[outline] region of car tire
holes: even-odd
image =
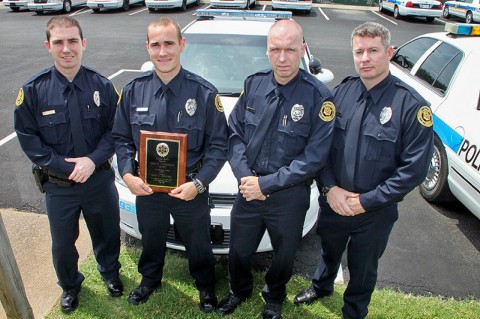
[[[148,6],[148,11],[150,12],[154,12],[157,10],[155,8],[149,7]]]
[[[35,13],[39,15],[43,14],[43,11],[41,10],[36,10]]]
[[[435,18],[433,17],[426,17],[426,21],[430,23],[434,21]]]
[[[400,15],[398,6],[395,6],[394,8],[393,17],[396,19],[400,19],[401,15]]]
[[[379,2],[379,10],[380,12],[384,12],[385,10],[383,7],[383,1],[381,0]]]
[[[443,10],[443,17],[447,19],[450,18],[450,15],[448,6],[445,6]]]
[[[18,12],[20,9],[20,7],[10,7],[11,10],[15,12]]]
[[[183,0],[182,5],[180,8],[181,11],[186,11],[187,7],[187,0]]]
[[[72,5],[70,0],[64,0],[63,5],[63,9],[61,10],[65,13],[70,13],[72,10]]]
[[[468,25],[469,24],[473,22],[473,15],[471,11],[468,11],[466,14],[465,21]]]
[[[420,193],[427,201],[435,203],[452,202],[455,198],[451,192],[448,183],[448,161],[444,146],[439,137],[435,134],[434,143],[434,149],[431,161],[428,170],[427,176],[419,187]]]
[[[130,5],[129,0],[123,0],[122,10],[124,11],[128,11],[130,7]]]
[[[100,9],[98,8],[92,8],[92,11],[95,13],[99,13],[100,11]]]

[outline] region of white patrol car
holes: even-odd
[[[143,0],[88,0],[87,3],[87,7],[88,7],[93,10],[93,12],[97,13],[104,9],[117,9],[121,8],[124,11],[128,11],[130,7],[130,5],[141,3],[143,3]]]
[[[435,18],[438,18],[442,16],[442,2],[435,0],[379,0],[379,11],[383,12],[387,11],[391,11],[395,19],[398,19],[404,16],[419,17],[425,17],[427,22],[433,22]]]
[[[443,16],[445,18],[449,18],[453,16],[465,19],[465,23],[480,22],[480,0],[459,0],[457,1],[448,1],[444,3]]]
[[[391,61],[390,68],[392,73],[414,88],[430,103],[433,112],[435,137],[434,152],[427,177],[420,187],[420,192],[425,199],[432,202],[446,202],[456,197],[474,214],[480,219],[480,81],[478,81],[478,66],[480,58],[480,27],[467,24],[455,24],[447,23],[444,32],[426,34],[413,39],[397,49]]]
[[[28,9],[27,4],[28,4],[28,0],[4,0],[3,2],[4,6],[8,7],[13,11],[18,11],[21,9]]]
[[[199,6],[200,4],[200,0],[145,0],[145,4],[149,11],[152,12],[156,11],[156,9],[169,9],[178,8],[182,11],[186,11],[188,5],[189,5],[193,4]]]
[[[291,12],[248,11],[210,9],[196,10],[197,19],[185,27],[182,32],[187,44],[181,56],[182,66],[186,69],[200,75],[215,85],[219,92],[226,116],[228,117],[243,89],[243,84],[246,77],[258,71],[270,68],[266,52],[267,33],[276,19],[291,18]],[[237,182],[227,162],[209,188],[211,199],[211,236],[214,254],[228,254],[230,235],[230,214],[238,189]],[[138,228],[135,204],[135,196],[131,194],[115,167],[116,177],[116,185],[119,192],[121,221],[120,225],[122,230],[133,237],[142,238]],[[312,56],[308,48],[299,66],[313,74],[323,82],[329,82],[333,80],[333,75],[329,70],[321,68],[320,61]],[[307,234],[315,224],[317,218],[319,193],[314,183],[311,187],[310,207],[307,213],[303,230],[303,236]],[[175,230],[172,218],[167,240],[167,247],[179,250],[185,249]],[[267,232],[258,247],[257,252],[271,251],[272,247]],[[153,65],[148,61],[142,70],[151,69]]]
[[[46,11],[61,11],[65,13],[70,13],[73,7],[77,7],[86,5],[87,0],[29,0],[27,5],[29,10],[35,11],[37,14],[41,14]]]
[[[257,1],[253,0],[211,0],[210,3],[210,7],[213,8],[233,8],[244,9],[248,10],[251,6],[255,7]]]
[[[309,14],[312,8],[312,0],[272,0],[272,8],[275,10],[279,9],[286,10],[304,11],[305,13]]]

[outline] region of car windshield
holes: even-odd
[[[264,69],[270,69],[268,58],[266,54],[266,36],[238,35],[210,34],[184,34],[187,43],[184,51],[181,56],[181,63],[184,68],[203,77],[214,85],[218,90],[220,94],[225,95],[239,96],[243,89],[243,83],[247,76]],[[304,69],[304,64],[300,66]]]

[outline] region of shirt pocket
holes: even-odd
[[[204,126],[205,120],[202,116],[196,115],[198,116],[188,116],[182,115],[178,120],[174,122],[175,131],[179,133],[183,133],[188,135],[187,144],[187,150],[197,150],[203,146],[204,130]]]
[[[396,129],[390,127],[378,126],[372,127],[366,127],[364,132],[366,144],[366,154],[363,154],[364,158],[368,160],[386,162],[390,162],[395,160],[395,149],[399,131]]]
[[[147,114],[132,113],[131,116],[132,133],[134,141],[140,141],[140,130],[153,131],[155,131],[155,125],[154,127],[155,119],[155,114],[151,114],[145,113]]]
[[[250,141],[252,138],[259,124],[261,117],[249,111],[245,111],[245,137],[246,141]]]
[[[280,138],[283,138],[283,144],[287,154],[291,154],[295,156],[303,152],[307,144],[308,138],[310,131],[310,123],[304,122],[292,122],[292,121],[285,126],[281,125],[278,130],[280,133]]]
[[[84,132],[87,140],[100,138],[103,132],[103,127],[102,123],[105,123],[106,119],[102,117],[102,106],[98,107],[94,106],[95,107],[89,107],[84,110],[83,115],[84,120],[83,122]]]
[[[69,126],[67,125],[66,116],[62,111],[57,113],[45,116],[41,116],[38,121],[40,130],[40,134],[45,143],[51,145],[67,143],[69,138],[71,134]]]

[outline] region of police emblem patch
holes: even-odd
[[[417,118],[420,124],[426,127],[430,127],[433,125],[433,121],[431,109],[427,106],[422,106],[419,110],[417,114]]]
[[[96,106],[99,107],[100,105],[100,95],[99,91],[95,91],[93,95],[93,99]]]
[[[220,97],[218,93],[215,98],[215,104],[217,111],[222,112],[224,112],[224,109],[220,99]]]
[[[379,120],[382,125],[386,123],[391,119],[392,115],[392,111],[391,107],[389,107],[385,106],[382,110],[379,116]]]
[[[23,103],[24,99],[24,93],[23,88],[20,88],[20,89],[17,96],[16,101],[15,103],[17,107],[21,105]]]
[[[156,150],[157,154],[161,157],[166,157],[169,153],[169,146],[165,143],[159,143],[158,145],[157,143]]]
[[[195,114],[197,107],[196,100],[194,99],[188,99],[185,105],[185,107],[186,111],[189,116],[193,116]]]
[[[335,117],[336,113],[336,108],[332,101],[325,101],[322,105],[321,109],[319,113],[319,116],[323,121],[328,122],[332,121]]]
[[[292,107],[291,112],[291,117],[294,122],[296,122],[303,118],[304,114],[304,106],[302,105],[296,104]]]

